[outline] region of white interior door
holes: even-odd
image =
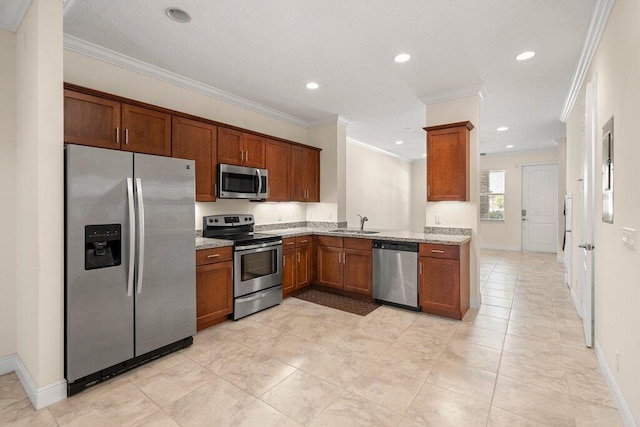
[[[566,274],[566,282],[570,288],[573,283],[572,265],[573,253],[573,232],[572,228],[573,220],[573,198],[572,194],[565,194],[565,231],[564,254],[564,262]]]
[[[593,299],[594,289],[594,244],[595,178],[595,153],[597,129],[596,94],[596,78],[587,84],[586,90],[583,147],[583,159],[582,182],[583,198],[581,231],[582,241],[580,245],[580,268],[579,285],[582,290],[583,312],[583,322],[585,338],[585,344],[588,348],[593,346],[594,303]]]
[[[542,165],[525,165],[522,169],[522,250],[529,251],[557,253],[557,248],[558,223],[557,190],[558,185],[557,172],[557,164],[546,164]]]

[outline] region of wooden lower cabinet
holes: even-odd
[[[300,289],[310,284],[313,270],[311,260],[313,236],[301,236],[294,238],[287,238],[283,239],[283,249],[282,276],[283,296],[288,296],[295,290]]]
[[[318,284],[350,292],[357,293],[368,296],[372,296],[372,241],[368,239],[344,238],[320,236],[318,240]]]
[[[459,246],[424,244],[420,244],[419,273],[419,303],[423,312],[429,313],[461,320],[469,308],[470,286],[469,242]]]
[[[233,270],[232,253],[230,247],[201,250],[196,252],[196,303],[197,330],[201,330],[220,322],[226,320],[228,314],[233,313],[233,283],[232,278]]]

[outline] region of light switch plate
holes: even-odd
[[[625,246],[635,250],[636,248],[636,230],[631,228],[623,227],[622,232],[622,239],[623,243]]]

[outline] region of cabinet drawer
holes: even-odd
[[[232,249],[230,246],[228,247],[215,248],[198,250],[196,252],[196,265],[203,265],[215,263],[225,261],[230,261],[232,258]]]
[[[372,251],[372,240],[368,239],[348,238],[344,238],[344,247],[348,249],[352,249],[366,251]]]
[[[291,237],[289,238],[284,238],[283,241],[283,250],[285,250],[292,249],[296,247],[296,239],[295,237]]]
[[[429,244],[423,243],[419,245],[419,252],[420,256],[425,256],[434,258],[455,259],[460,259],[460,247],[453,245],[447,245]]]
[[[299,247],[306,247],[310,245],[311,243],[311,236],[300,236],[295,238],[296,245],[294,246]]]
[[[336,247],[341,248],[343,247],[343,238],[341,237],[323,236],[317,236],[317,244],[320,246]]]

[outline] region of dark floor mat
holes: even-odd
[[[320,290],[311,289],[294,296],[297,298],[317,304],[355,314],[362,316],[366,316],[367,315],[379,307],[379,305],[369,302],[355,299],[327,292],[319,291]]]

